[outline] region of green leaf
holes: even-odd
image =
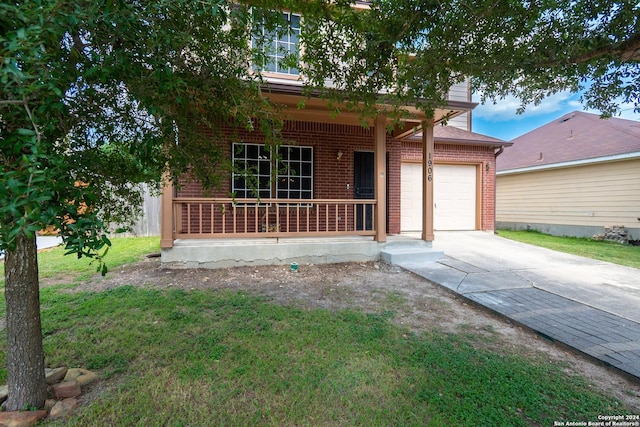
[[[17,129],[16,133],[21,136],[35,136],[36,134],[36,132],[32,129],[24,128],[20,128],[18,129]]]
[[[62,97],[63,95],[62,91],[57,87],[56,86],[52,86],[51,89],[58,97]]]

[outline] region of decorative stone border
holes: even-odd
[[[76,398],[82,393],[82,387],[86,386],[96,381],[97,375],[90,371],[80,368],[71,368],[61,367],[52,369],[45,369],[45,376],[48,387],[48,392],[53,398],[48,399],[45,403],[45,409],[36,411],[22,411],[0,412],[0,426],[23,427],[27,427],[32,426],[46,417],[59,418],[68,416],[73,410],[79,406],[79,402]],[[0,403],[4,403],[8,396],[8,385],[0,386]]]
[[[611,225],[613,226],[604,227],[604,233],[593,235],[592,239],[596,240],[600,240],[611,241],[623,244],[629,244],[629,239],[628,232],[624,226],[618,225]]]

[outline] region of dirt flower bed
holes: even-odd
[[[307,308],[319,308],[336,310],[348,308],[377,313],[385,313],[397,324],[417,332],[432,330],[469,335],[474,345],[498,352],[509,352],[544,360],[564,362],[566,373],[585,376],[591,387],[599,388],[616,397],[640,413],[640,381],[626,376],[611,368],[556,343],[549,342],[532,332],[469,302],[445,289],[401,268],[381,263],[352,263],[321,265],[300,265],[297,272],[291,272],[289,266],[264,266],[231,268],[214,270],[196,269],[163,269],[156,257],[139,263],[131,264],[111,272],[104,278],[99,276],[76,287],[72,291],[100,291],[124,285],[130,285],[158,289],[180,288],[186,290],[230,290],[268,298],[275,303]]]

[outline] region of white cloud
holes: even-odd
[[[519,136],[573,111],[584,111],[596,114],[601,114],[596,110],[585,110],[580,100],[580,94],[573,94],[569,92],[561,92],[545,99],[537,106],[529,105],[522,115],[515,114],[521,102],[513,97],[508,97],[502,100],[498,100],[496,104],[491,103],[477,106],[472,113],[473,131],[505,140],[511,140]],[[633,113],[633,103],[621,103],[620,108],[622,112],[619,117],[631,120],[640,121],[640,113]],[[474,94],[474,99],[479,99],[479,94]]]
[[[638,113],[634,112],[634,104],[631,102],[627,103],[622,103],[620,106],[621,112],[620,116],[615,116],[624,119],[640,121],[640,113]]]
[[[473,116],[490,122],[502,122],[521,121],[525,119],[548,115],[555,113],[558,117],[570,111],[583,111],[600,115],[600,111],[592,109],[585,109],[580,100],[580,94],[563,91],[550,96],[546,98],[538,105],[528,105],[524,113],[520,115],[515,113],[520,105],[520,101],[511,95],[499,101],[498,99],[495,105],[490,101],[484,105],[480,105],[473,110]],[[634,112],[634,103],[621,103],[620,106],[621,113],[618,117],[631,120],[640,120],[640,113]],[[475,93],[473,98],[478,100],[481,94]]]
[[[578,110],[582,109],[579,99],[579,95],[566,91],[557,93],[546,98],[538,105],[528,105],[523,115],[519,115],[515,113],[520,106],[520,101],[512,96],[499,100],[494,104],[490,102],[479,106],[473,110],[473,116],[494,122],[498,122],[520,120],[526,117],[532,117],[550,114],[550,113],[566,111],[567,109]]]
[[[567,104],[569,106],[576,109],[577,110],[582,110],[583,108],[582,104],[579,99],[574,99],[576,100],[571,99]]]

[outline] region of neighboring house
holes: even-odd
[[[406,106],[407,118],[392,134],[386,131],[387,120],[382,111],[364,128],[358,115],[347,110],[336,116],[329,110],[325,100],[304,97],[297,70],[279,66],[280,56],[274,54],[272,64],[261,64],[269,84],[267,90],[271,100],[282,106],[286,121],[282,137],[295,143],[280,147],[281,164],[277,164],[264,147],[264,136],[258,132],[229,130],[216,140],[210,134],[211,144],[219,144],[233,162],[235,171],[216,193],[205,195],[199,184],[185,181],[178,191],[169,185],[163,192],[161,239],[162,261],[165,265],[193,267],[220,267],[251,264],[274,264],[376,260],[388,245],[387,236],[409,231],[421,233],[420,247],[430,247],[435,229],[494,230],[495,152],[509,143],[469,132],[471,111],[477,104],[472,103],[468,83],[459,84],[450,91],[448,105],[436,111],[432,120],[413,106]],[[297,48],[298,16],[286,14],[292,28],[286,50]],[[257,183],[259,200],[252,196]],[[305,109],[297,108],[304,99]],[[450,126],[440,126],[447,119]]]
[[[497,158],[497,205],[496,212],[498,228],[519,229],[535,229],[549,234],[582,237],[589,237],[603,232],[603,226],[624,225],[632,239],[640,239],[640,122],[615,118],[605,120],[594,114],[575,111],[513,140],[513,145]]]

